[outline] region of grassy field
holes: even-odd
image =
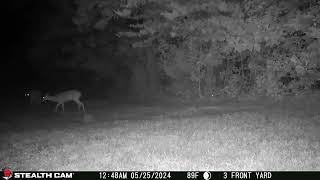
[[[7,166],[15,170],[172,170],[297,170],[320,170],[320,103],[319,96],[308,99],[304,98],[288,99],[280,103],[268,101],[264,99],[207,103],[165,104],[140,105],[136,104],[113,104],[100,101],[86,102],[88,111],[86,115],[71,112],[75,109],[66,106],[66,114],[53,114],[49,108],[44,108],[40,111],[35,108],[24,109],[19,112],[8,112],[5,119],[1,121],[0,152],[0,166]]]

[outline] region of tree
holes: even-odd
[[[119,4],[114,3],[110,6],[111,0],[107,3],[101,0],[88,5],[89,0],[81,0],[81,7],[90,7],[85,10],[80,8],[83,19],[80,27],[95,27],[98,22],[104,22],[113,18],[126,19],[131,19],[130,29],[116,33],[120,37],[128,37],[134,39],[133,47],[156,47],[159,54],[161,67],[167,76],[172,78],[174,82],[197,82],[197,86],[190,85],[190,89],[202,97],[201,82],[205,75],[204,70],[214,66],[218,66],[228,61],[232,66],[225,66],[224,71],[229,72],[227,80],[234,79],[225,89],[229,94],[233,91],[242,92],[233,88],[251,86],[250,91],[256,91],[277,97],[289,89],[298,90],[308,88],[319,72],[319,41],[320,23],[319,2],[314,0],[299,1],[277,0],[243,0],[239,1],[227,0],[190,0],[186,1],[178,0],[133,0],[123,1]],[[239,80],[243,81],[243,86],[235,85]],[[248,56],[242,56],[243,52],[248,52]],[[242,68],[236,71],[229,68]],[[230,54],[236,54],[232,60]],[[285,76],[289,82],[284,82]],[[93,16],[98,13],[103,15]],[[92,17],[97,18],[92,21]]]

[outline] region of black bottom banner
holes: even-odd
[[[111,180],[120,180],[127,179],[131,180],[148,179],[168,180],[171,179],[176,180],[174,179],[184,180],[182,179],[205,180],[213,179],[220,180],[246,180],[265,180],[302,179],[306,179],[311,180],[315,179],[320,180],[320,171],[304,171],[300,172],[296,171],[73,171],[63,171],[59,172],[51,171],[12,171],[8,169],[3,169],[1,177],[6,180],[13,179],[59,179],[94,180],[102,179]]]

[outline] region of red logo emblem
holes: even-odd
[[[3,179],[7,180],[11,178],[13,173],[12,172],[9,168],[5,168],[1,171],[3,172]]]

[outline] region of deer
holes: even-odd
[[[51,96],[48,94],[47,94],[43,97],[43,101],[49,101],[56,102],[57,104],[54,111],[57,112],[58,112],[58,107],[61,106],[62,110],[63,113],[64,111],[64,103],[67,102],[71,101],[75,102],[78,106],[78,111],[80,112],[81,108],[83,112],[85,112],[85,108],[83,103],[80,100],[82,93],[78,90],[68,90]]]
[[[36,104],[41,104],[42,100],[42,92],[39,90],[32,89],[34,90],[29,90],[26,92],[25,93],[25,97],[28,97],[29,99],[29,101],[31,105]]]

